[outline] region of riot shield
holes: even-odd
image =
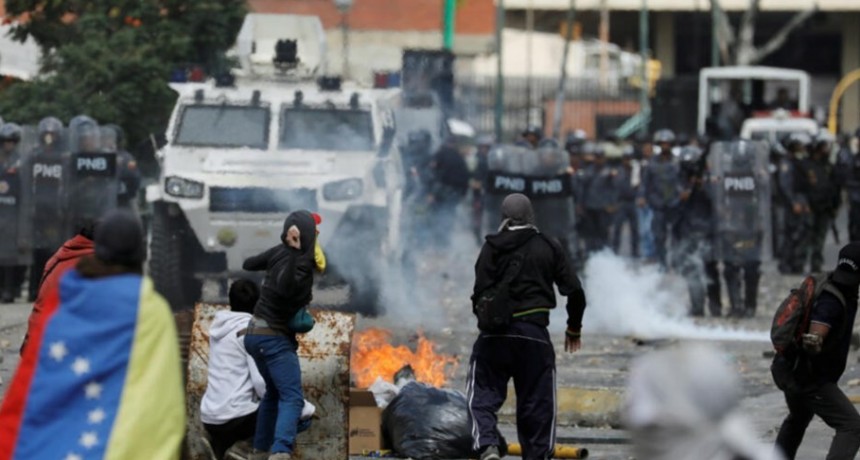
[[[43,249],[49,251],[56,250],[66,239],[64,221],[66,214],[64,193],[64,182],[68,173],[67,153],[60,149],[65,144],[63,135],[60,139],[51,139],[49,144],[40,139],[38,145],[26,158],[24,171],[26,183],[25,196],[30,214],[29,224],[32,229],[31,235],[34,249]]]
[[[70,154],[67,188],[68,207],[67,205],[66,234],[70,236],[77,232],[84,223],[98,219],[106,212],[117,207],[117,199],[119,188],[117,161],[117,154],[113,152],[78,152]]]
[[[522,193],[532,200],[538,228],[544,233],[557,238],[565,242],[570,240],[573,229],[573,218],[572,185],[568,171],[569,165],[569,157],[562,149],[550,147],[540,148],[536,150],[520,146],[504,145],[495,148],[489,153],[488,162],[489,172],[485,186],[484,207],[484,234],[495,232],[501,221],[501,203],[509,193]]]
[[[19,170],[11,165],[11,162],[0,159],[0,236],[0,265],[4,266],[17,265],[21,262],[21,247],[19,239],[22,235],[20,231],[20,224],[24,218],[22,206]]]
[[[712,144],[709,152],[708,163],[714,186],[714,207],[717,218],[717,254],[723,261],[737,263],[768,260],[773,257],[770,241],[771,237],[771,196],[769,166],[769,151],[766,143],[740,140],[729,142],[717,142]]]

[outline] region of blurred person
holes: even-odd
[[[781,160],[779,172],[779,185],[781,193],[785,198],[785,223],[784,244],[780,254],[779,271],[784,274],[803,274],[805,261],[810,245],[810,232],[812,224],[812,217],[809,203],[810,183],[808,171],[810,167],[808,149],[812,140],[804,133],[792,133],[788,141],[788,154]]]
[[[629,230],[631,249],[631,255],[634,259],[639,257],[639,234],[636,210],[637,185],[634,184],[634,150],[628,146],[625,150],[616,174],[613,180],[613,189],[617,192],[618,202],[618,209],[615,215],[613,224],[612,247],[616,253],[620,255],[623,230],[626,225]]]
[[[596,145],[593,154],[594,160],[592,165],[589,169],[585,178],[583,202],[584,211],[582,215],[585,231],[583,236],[586,242],[586,248],[589,253],[594,253],[609,247],[609,240],[613,217],[618,205],[618,196],[613,186],[617,171],[608,165],[605,153],[602,145]]]
[[[567,299],[568,322],[565,337],[565,351],[576,352],[581,346],[581,323],[586,304],[585,294],[578,279],[571,269],[568,259],[558,241],[545,236],[535,226],[535,217],[530,200],[522,194],[510,194],[504,200],[502,206],[502,223],[498,233],[488,236],[475,266],[475,283],[472,298],[474,312],[486,311],[488,299],[499,295],[490,292],[497,284],[508,280],[508,295],[491,315],[501,317],[508,325],[481,331],[473,347],[468,382],[468,398],[473,427],[474,450],[480,453],[480,460],[499,460],[506,450],[497,427],[497,413],[506,399],[509,379],[513,378],[517,397],[517,426],[524,459],[533,460],[549,458],[554,448],[556,411],[555,390],[555,354],[548,330],[550,310],[555,307],[556,299],[553,284]]]
[[[837,157],[837,176],[838,184],[845,190],[848,201],[848,237],[850,241],[860,241],[860,128],[858,128],[853,135],[848,137],[847,141],[840,150]]]
[[[142,275],[146,251],[142,227],[137,217],[128,211],[114,210],[105,215],[95,229],[95,253],[78,260],[75,269],[63,275],[58,289],[48,295],[47,302],[53,313],[30,332],[30,340],[0,410],[0,458],[30,459],[67,458],[179,459],[185,428],[185,405],[178,340],[173,316],[167,303],[154,289],[150,279]]]
[[[637,197],[641,195],[642,185],[642,179],[645,172],[653,159],[654,151],[654,147],[648,135],[642,132],[637,134],[634,144],[634,151],[636,156],[636,160],[633,165],[632,176],[632,183],[637,191],[636,209],[637,217],[638,236],[640,256],[645,262],[652,262],[656,260],[656,251],[654,239],[652,231],[653,211],[648,205],[646,200],[642,200]]]
[[[792,359],[779,355],[774,359],[773,370],[774,380],[784,393],[789,412],[780,429],[775,443],[789,459],[794,459],[810,421],[817,415],[836,432],[826,459],[854,459],[860,447],[860,415],[855,407],[839,387],[838,383],[845,370],[851,345],[860,285],[860,243],[854,242],[845,246],[840,250],[835,270],[828,277],[826,283],[831,286],[820,289],[812,307],[809,329],[802,337],[802,348]],[[787,378],[779,368],[789,369]]]
[[[265,383],[252,358],[244,347],[243,340],[260,294],[257,284],[250,279],[239,279],[230,286],[229,295],[230,311],[221,310],[215,314],[209,332],[209,352],[207,386],[201,402],[200,415],[204,428],[209,435],[212,447],[217,459],[223,459],[227,450],[237,442],[252,439],[255,434],[259,403],[266,393]],[[298,432],[305,431],[309,426],[314,409],[306,400]]]
[[[823,253],[825,241],[835,219],[841,200],[841,196],[835,171],[830,159],[833,145],[833,140],[829,133],[818,134],[811,147],[811,155],[808,163],[807,178],[809,185],[809,205],[811,213],[810,244],[810,270],[814,273],[821,273],[824,261]]]
[[[652,210],[653,214],[651,229],[655,245],[656,258],[661,267],[667,269],[667,246],[675,213],[679,203],[681,189],[680,170],[674,159],[672,151],[675,141],[674,133],[670,130],[665,129],[655,132],[654,141],[659,151],[657,158],[649,162],[648,167],[642,171],[642,185],[639,192],[639,199],[638,203],[640,207],[648,206]]]
[[[637,359],[631,369],[624,411],[624,422],[631,434],[634,456],[639,460],[780,460],[784,458],[771,447],[755,437],[752,423],[738,410],[743,396],[740,378],[728,364],[722,354],[713,348],[697,344],[654,352]]]
[[[307,211],[295,211],[286,218],[279,244],[260,254],[247,259],[243,264],[243,269],[249,271],[266,271],[260,297],[254,308],[253,316],[244,339],[245,348],[252,357],[266,385],[267,390],[260,404],[251,459],[289,460],[296,448],[296,437],[304,404],[296,332],[290,329],[289,324],[295,315],[311,301],[315,265],[314,256],[316,225],[312,214]]]
[[[437,244],[444,248],[449,246],[453,228],[456,224],[457,208],[465,199],[469,189],[471,177],[466,158],[469,153],[469,146],[452,135],[440,148],[436,153],[431,166],[433,173],[433,183],[429,199],[432,204],[434,218],[433,227]]]
[[[522,139],[527,143],[529,147],[533,148],[537,148],[539,143],[543,138],[543,133],[540,127],[533,125],[529,125],[522,133]]]
[[[114,152],[117,156],[117,166],[119,181],[117,203],[118,207],[137,210],[137,198],[141,185],[141,174],[134,156],[125,149],[125,132],[121,127],[115,124],[109,124],[102,127],[108,132],[102,136],[102,149],[108,152]]]
[[[574,261],[584,261],[587,252],[586,237],[588,230],[588,226],[584,216],[585,210],[584,204],[585,192],[585,184],[590,176],[594,158],[594,144],[578,136],[568,140],[566,147],[570,160],[570,176],[575,216],[573,250],[572,248]],[[575,270],[580,271],[583,267],[576,265]]]
[[[64,128],[62,122],[54,117],[48,117],[41,120],[38,125],[39,144],[27,157],[23,173],[29,176],[31,200],[30,209],[33,230],[32,239],[32,261],[29,272],[29,290],[28,301],[32,302],[36,300],[41,278],[45,265],[50,257],[62,245],[66,238],[64,227],[66,216],[63,184],[69,168],[66,161],[63,134]]]
[[[483,222],[484,202],[485,187],[489,174],[489,154],[494,142],[492,136],[482,136],[477,139],[477,148],[475,158],[475,165],[471,181],[472,202],[471,211],[472,229],[478,243],[480,245],[483,239],[483,231],[482,226]]]
[[[790,111],[797,109],[797,104],[793,101],[791,99],[788,88],[784,87],[780,87],[777,91],[776,98],[768,104],[769,109],[772,110],[781,109]]]
[[[53,315],[56,304],[49,302],[50,297],[58,290],[61,277],[69,270],[75,267],[81,258],[91,256],[94,252],[94,236],[96,221],[90,221],[84,223],[77,234],[65,242],[55,254],[46,263],[42,274],[38,293],[28,320],[28,327],[20,351],[22,357],[31,335],[45,320]]]
[[[22,128],[14,123],[0,123],[0,211],[2,218],[3,237],[7,240],[0,252],[0,303],[13,303],[20,293],[26,266],[22,264],[22,251],[27,244],[22,231],[25,215],[22,208],[23,204],[23,192],[21,172],[22,158],[19,148],[22,135]]]
[[[673,251],[676,261],[675,265],[687,283],[691,301],[690,316],[701,317],[705,315],[705,301],[707,296],[711,317],[721,317],[721,304],[718,265],[714,248],[716,223],[713,199],[713,192],[706,169],[706,157],[699,147],[688,146],[682,149],[681,158],[681,165],[683,189],[681,193],[677,219],[673,229],[676,246]]]

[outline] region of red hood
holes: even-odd
[[[71,239],[66,241],[60,249],[55,255],[58,262],[61,262],[82,257],[92,254],[94,251],[94,242],[91,240],[81,235],[76,235]]]

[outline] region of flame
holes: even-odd
[[[405,365],[411,365],[415,372],[418,381],[438,387],[444,386],[457,368],[458,361],[454,356],[444,355],[435,351],[437,345],[419,332],[417,346],[414,352],[406,346],[394,346],[390,343],[392,335],[390,331],[379,328],[371,328],[354,334],[351,358],[351,371],[357,388],[367,388],[379,377],[392,383],[394,374]]]

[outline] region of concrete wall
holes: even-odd
[[[846,13],[842,15],[843,23],[842,71],[843,75],[856,69],[860,69],[860,13]],[[860,126],[860,82],[856,82],[845,94],[842,100],[839,128],[840,132],[852,132]]]

